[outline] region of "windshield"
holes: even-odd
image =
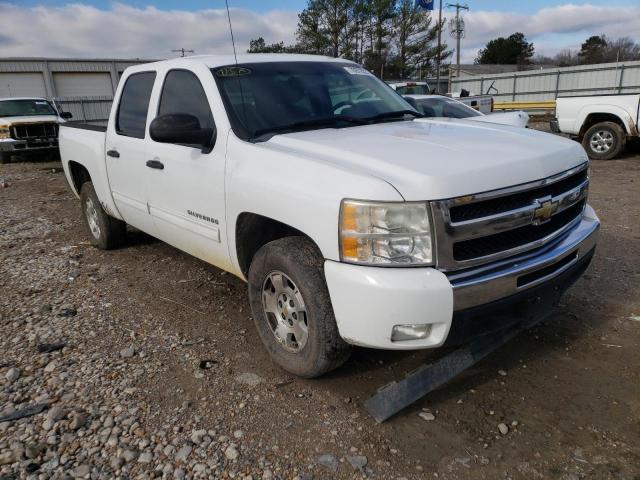
[[[427,95],[431,93],[428,84],[408,84],[410,85],[396,87],[397,93],[401,95]]]
[[[468,118],[482,115],[481,113],[466,105],[458,101],[444,97],[431,97],[433,98],[416,99],[417,109],[426,117]]]
[[[46,100],[32,99],[16,99],[14,100],[4,100],[0,101],[0,117],[21,116],[54,115],[56,115],[56,112],[50,103]]]
[[[228,66],[211,69],[217,82],[234,131],[238,137],[251,141],[266,140],[275,134],[321,128],[336,128],[383,121],[395,121],[404,119],[406,115],[420,116],[408,103],[388,86],[357,64],[333,62],[266,62]]]

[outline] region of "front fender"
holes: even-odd
[[[635,129],[634,121],[627,111],[620,107],[613,105],[591,105],[582,108],[577,115],[574,126],[574,130],[577,132],[581,132],[588,116],[592,114],[607,114],[614,115],[619,118],[624,125],[626,133],[629,134]]]
[[[235,226],[240,213],[251,212],[281,222],[306,234],[316,243],[325,259],[339,261],[338,228],[340,204],[345,197],[383,201],[403,201],[402,197],[389,183],[377,178],[360,174],[316,158],[302,157],[268,142],[255,144],[240,140],[231,133],[229,137],[226,177],[227,207],[227,240],[233,264],[237,272],[241,271],[237,256]]]

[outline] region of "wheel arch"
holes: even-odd
[[[68,162],[69,172],[74,190],[79,197],[81,189],[84,183],[92,181],[91,176],[88,170],[85,166],[78,162],[72,160]]]
[[[628,135],[632,134],[630,119],[627,113],[623,111],[609,112],[595,111],[593,112],[583,112],[584,118],[582,121],[578,136],[581,140],[583,138],[589,128],[599,123],[606,122],[610,122],[615,123],[620,126],[625,134]]]
[[[243,212],[238,215],[235,224],[235,247],[239,269],[246,279],[248,274],[251,263],[255,255],[262,246],[272,241],[291,236],[302,236],[308,239],[321,251],[317,244],[308,234],[297,228],[275,219],[251,212]]]

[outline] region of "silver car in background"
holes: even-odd
[[[404,98],[415,108],[426,117],[439,118],[451,118],[466,119],[479,122],[485,122],[512,126],[524,128],[528,126],[529,116],[525,111],[499,112],[484,114],[457,100],[441,95],[404,95]]]

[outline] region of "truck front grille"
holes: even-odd
[[[537,199],[547,196],[557,196],[582,184],[587,180],[588,170],[584,169],[560,181],[503,197],[499,197],[459,206],[455,206],[450,209],[450,213],[452,222],[458,222],[485,217],[527,206]]]
[[[446,271],[458,270],[499,260],[543,247],[557,240],[579,222],[585,207],[589,184],[587,163],[549,178],[515,187],[452,199],[431,202],[433,212],[439,268]]]
[[[29,140],[37,138],[57,138],[58,132],[58,124],[53,122],[51,123],[16,124],[11,126],[11,137],[17,140]]]

